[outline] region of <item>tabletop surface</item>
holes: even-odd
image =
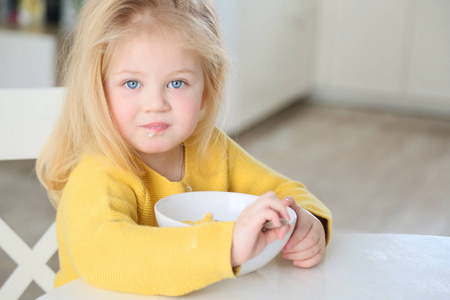
[[[297,268],[280,256],[264,267],[248,275],[234,279],[227,279],[181,297],[185,299],[212,299],[216,300],[227,299],[281,299],[285,300],[296,299],[407,299],[450,299],[450,237],[417,235],[379,234],[348,234],[340,233],[333,236],[325,257],[319,265],[310,269]],[[68,300],[80,299],[137,300],[165,299],[170,297],[158,296],[146,296],[108,291],[93,287],[80,278],[42,296],[39,300],[63,299]]]

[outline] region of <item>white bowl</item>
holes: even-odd
[[[241,212],[250,204],[255,201],[258,197],[253,195],[227,192],[191,192],[172,195],[159,200],[155,206],[155,213],[159,227],[178,227],[193,226],[181,222],[186,220],[194,221],[203,219],[207,213],[211,213],[214,219],[222,221],[236,221]],[[282,241],[277,239],[269,245],[257,256],[242,265],[238,276],[242,276],[254,271],[264,266],[272,260],[283,248],[292,234],[297,217],[295,212],[288,207],[288,212],[290,216],[290,230]]]

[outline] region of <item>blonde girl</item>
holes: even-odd
[[[60,266],[55,282],[56,288],[79,277],[98,287],[119,291],[144,294],[182,295],[226,278],[234,278],[239,272],[239,266],[258,254],[271,242],[285,237],[287,226],[261,233],[262,224],[269,220],[281,226],[280,218],[289,218],[285,207],[290,206],[297,212],[298,220],[293,234],[282,253],[298,267],[310,267],[321,261],[331,230],[331,212],[299,183],[290,180],[259,163],[219,130],[215,126],[223,95],[228,66],[227,54],[213,2],[206,0],[88,0],[82,9],[66,71],[65,84],[67,89],[65,106],[53,133],[37,161],[37,173],[57,211],[57,230]],[[245,210],[236,222],[220,222],[183,228],[158,228],[153,207],[164,196],[191,191],[229,191],[261,195],[259,199]]]

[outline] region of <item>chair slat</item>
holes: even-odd
[[[2,142],[0,149],[0,160],[9,160],[36,159],[45,143],[48,139],[59,116],[63,101],[65,88],[47,88],[45,89],[0,89],[0,138]],[[56,227],[54,222],[40,238],[33,248],[29,247],[0,217],[0,246],[18,265],[0,288],[0,299],[18,299],[33,280],[46,292],[53,289],[55,274],[47,264],[49,260],[57,250]]]

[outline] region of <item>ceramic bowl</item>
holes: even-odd
[[[223,221],[236,221],[241,212],[250,204],[255,201],[258,197],[253,195],[239,193],[223,192],[191,192],[172,195],[159,200],[155,206],[155,213],[159,227],[177,227],[192,226],[182,222],[187,220],[194,221],[203,219],[207,213],[212,213],[213,219]],[[297,217],[294,211],[288,207],[288,212],[290,216],[290,230],[282,241],[277,239],[269,245],[257,256],[242,265],[238,276],[242,276],[254,271],[264,266],[268,263],[282,250],[292,233]]]

